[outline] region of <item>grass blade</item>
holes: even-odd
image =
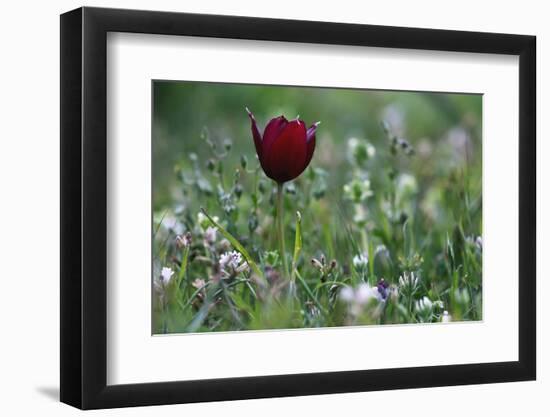
[[[325,317],[328,317],[328,313],[327,311],[313,293],[306,282],[299,273],[300,272],[296,271],[296,275],[299,281],[308,295],[312,300],[316,306],[321,312]]]
[[[293,258],[292,265],[291,278],[291,282],[294,282],[295,278],[295,274],[297,263],[302,247],[301,221],[301,215],[298,210],[296,213],[296,227],[295,238]]]

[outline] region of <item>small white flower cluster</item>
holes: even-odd
[[[481,236],[477,236],[476,240],[475,241],[476,244],[481,251],[483,246],[482,242],[482,238]]]
[[[363,271],[365,270],[368,264],[368,255],[365,253],[361,253],[359,254],[354,256],[353,259],[353,264],[356,269]]]
[[[424,297],[416,301],[415,307],[416,311],[420,314],[424,314],[431,313],[433,306],[433,304],[431,300],[426,296],[424,296]]]
[[[209,225],[209,221],[208,219],[202,212],[198,212],[197,215],[197,223],[203,228],[207,227],[208,223]]]
[[[471,245],[475,245],[476,248],[480,251],[482,251],[483,246],[482,237],[480,236],[475,237],[473,236],[468,236],[467,238],[466,236],[466,241]]]
[[[204,240],[205,245],[211,245],[215,243],[217,238],[217,229],[214,227],[211,226],[207,227],[203,234]]]
[[[221,271],[227,276],[237,274],[248,270],[248,264],[242,259],[242,255],[236,251],[232,251],[230,252],[226,252],[220,256],[219,263]]]
[[[434,305],[430,299],[426,296],[425,296],[415,302],[415,310],[418,315],[420,322],[431,322],[433,315],[433,309]]]
[[[365,200],[373,195],[371,188],[371,184],[369,179],[361,179],[355,178],[350,182],[343,186],[343,190],[345,198],[357,204],[364,202]]]
[[[402,276],[399,277],[399,290],[407,296],[410,297],[415,294],[418,288],[419,283],[419,279],[413,271],[409,273],[405,272]]]
[[[382,301],[382,297],[377,288],[378,287],[372,287],[365,283],[362,283],[355,289],[349,286],[345,286],[340,290],[339,295],[341,300],[348,304],[350,313],[355,316],[360,315],[364,307],[372,300]]]
[[[174,272],[171,268],[167,267],[163,267],[161,273],[161,277],[162,281],[165,286],[169,284],[174,273]]]
[[[197,289],[202,289],[206,286],[206,282],[205,280],[200,278],[196,278],[192,283],[192,286]]]
[[[407,173],[403,173],[398,176],[397,181],[397,192],[402,195],[410,195],[416,193],[418,190],[418,185],[416,179],[413,175]]]
[[[415,309],[422,321],[431,322],[434,313],[437,308],[440,312],[444,307],[443,302],[439,300],[437,301],[432,301],[426,296],[425,296],[415,302]],[[448,319],[450,322],[450,316],[448,316],[448,312],[444,311],[441,317],[441,322]]]
[[[163,293],[165,289],[170,283],[174,274],[174,272],[171,268],[167,267],[163,267],[161,271],[159,276],[153,281],[155,289],[160,292]]]
[[[162,227],[169,231],[173,231],[176,235],[180,235],[185,231],[184,226],[175,216],[171,215],[167,215],[163,218],[162,223]]]
[[[348,158],[351,163],[359,166],[363,166],[367,160],[371,159],[376,155],[376,150],[374,146],[367,141],[353,137],[348,139],[347,146],[347,153]]]
[[[220,258],[219,263],[222,268],[226,268],[229,267],[235,269],[239,266],[242,261],[242,256],[239,252],[233,251],[231,252],[227,252],[221,255]]]

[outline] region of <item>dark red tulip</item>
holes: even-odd
[[[268,122],[262,136],[258,128],[254,115],[246,108],[251,121],[252,133],[258,157],[265,174],[276,182],[281,183],[295,179],[306,169],[312,159],[315,148],[315,134],[319,121],[306,129],[305,123],[298,118],[289,122],[283,115],[272,119]]]

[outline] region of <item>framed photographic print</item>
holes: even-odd
[[[61,15],[61,401],[85,409],[517,381],[536,379],[535,259],[535,38],[530,36],[113,9],[82,8]]]

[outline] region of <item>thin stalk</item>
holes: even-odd
[[[245,326],[244,325],[237,311],[236,310],[234,305],[229,294],[228,293],[228,289],[227,285],[222,281],[224,280],[220,280],[221,287],[222,289],[222,293],[227,304],[232,315],[234,320],[241,326]]]
[[[325,317],[326,318],[328,318],[329,313],[328,312],[313,293],[303,278],[297,270],[296,272],[296,276],[304,288],[306,292],[312,300],[317,307]]]
[[[284,233],[284,218],[283,195],[284,183],[277,183],[277,223],[279,246],[280,253],[282,260],[285,278],[289,279],[289,272],[288,265],[286,257],[286,251]]]

